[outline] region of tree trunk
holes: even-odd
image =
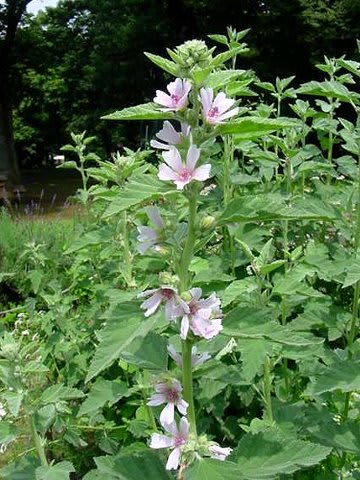
[[[6,179],[11,186],[19,185],[20,181],[20,174],[17,157],[14,144],[12,125],[12,111],[4,92],[0,92],[0,178]]]
[[[7,0],[4,5],[5,11],[4,22],[1,26],[1,31],[4,33],[0,39],[0,139],[0,177],[2,184],[6,179],[11,186],[19,185],[20,181],[20,174],[17,157],[14,145],[12,121],[12,101],[9,86],[9,80],[12,63],[12,56],[14,45],[16,31],[27,5],[32,0]]]

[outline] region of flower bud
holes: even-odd
[[[201,222],[201,228],[204,229],[209,229],[213,227],[216,221],[215,217],[210,215],[208,215],[202,219]]]
[[[186,291],[188,292],[184,292],[181,294],[181,298],[186,302],[190,302],[192,299],[193,298],[190,292]]]
[[[212,59],[212,53],[213,49],[209,50],[207,46],[204,41],[198,40],[190,40],[175,48],[175,53],[179,62],[180,66],[184,68],[189,70],[189,71],[195,67],[198,68],[204,68],[208,67]]]

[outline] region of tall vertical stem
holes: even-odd
[[[189,288],[189,266],[193,256],[195,240],[196,240],[196,226],[197,204],[197,191],[191,190],[188,198],[189,206],[188,229],[185,245],[181,257],[179,272],[180,286],[179,284],[180,293],[182,293]],[[182,340],[182,357],[183,365],[182,369],[183,379],[183,397],[188,403],[188,414],[190,425],[190,429],[193,434],[197,435],[196,420],[193,396],[192,358],[191,357],[192,343],[189,339],[185,340]]]
[[[348,356],[349,359],[352,358],[352,348],[356,333],[356,328],[358,323],[359,311],[360,282],[360,281],[357,281],[354,287],[353,301],[352,310],[352,319],[348,336],[347,340]],[[358,184],[357,186],[358,192],[356,210],[356,220],[354,240],[354,246],[355,256],[357,257],[359,252],[360,242],[360,153],[358,156]],[[343,415],[343,419],[346,420],[348,416],[351,392],[347,392],[345,396],[345,401]]]
[[[184,399],[189,403],[187,413],[189,419],[190,425],[190,431],[197,436],[196,419],[193,395],[193,389],[192,366],[192,360],[191,355],[192,345],[191,341],[187,340],[182,340],[182,358],[183,364],[182,368],[183,378],[183,395]]]

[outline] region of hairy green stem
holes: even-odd
[[[190,431],[197,436],[196,419],[193,395],[192,361],[191,354],[192,346],[192,342],[188,340],[182,340],[182,359],[183,365],[182,369],[183,377],[183,395],[184,399],[188,402],[189,406],[188,405],[187,415],[189,419],[190,427]]]
[[[190,193],[188,199],[189,205],[188,228],[187,236],[181,258],[179,270],[179,285],[180,293],[182,293],[189,288],[189,268],[193,255],[196,236],[197,197],[197,192],[193,189]],[[183,365],[182,369],[183,379],[183,397],[188,403],[188,414],[190,425],[190,429],[192,433],[197,434],[196,423],[196,419],[193,396],[193,383],[191,354],[192,344],[188,339],[186,340],[182,340],[182,357]]]
[[[31,415],[29,420],[29,424],[31,433],[36,450],[42,466],[47,467],[48,463],[43,445],[43,444],[42,440],[37,431],[35,423],[34,415]]]
[[[359,313],[360,281],[357,281],[354,288],[352,307],[352,318],[350,328],[347,339],[348,357],[350,360],[352,357],[352,349],[355,338],[358,321]],[[356,209],[356,220],[354,240],[354,246],[355,256],[357,257],[359,252],[360,242],[360,154],[358,160],[359,164],[358,177],[358,193]],[[343,415],[343,420],[346,420],[348,417],[351,392],[346,392],[345,399]]]
[[[179,270],[180,284],[180,293],[182,293],[189,288],[189,267],[193,256],[195,240],[196,240],[196,226],[197,204],[197,194],[193,190],[190,194],[188,199],[189,205],[188,229],[187,236],[184,248],[181,257]]]

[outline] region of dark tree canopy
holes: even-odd
[[[356,45],[355,39],[360,36],[360,25],[356,20],[360,15],[360,4],[351,0],[239,0],[69,0],[61,0],[56,8],[50,8],[35,17],[25,16],[17,35],[11,69],[11,84],[15,89],[11,96],[15,109],[14,119],[16,143],[21,158],[41,159],[50,152],[56,152],[67,139],[69,132],[87,130],[98,137],[108,153],[114,144],[120,141],[139,143],[146,126],[128,125],[109,124],[99,120],[102,115],[125,106],[151,100],[156,88],[164,83],[164,78],[142,53],[146,51],[166,55],[166,47],[172,48],[186,40],[194,38],[206,39],[206,34],[223,33],[230,24],[238,30],[251,29],[246,39],[250,47],[248,55],[239,59],[239,68],[252,68],[263,80],[272,80],[277,76],[283,77],[295,74],[300,82],[314,75],[313,64],[322,60],[323,56],[353,55]],[[22,5],[29,2],[6,2]]]

